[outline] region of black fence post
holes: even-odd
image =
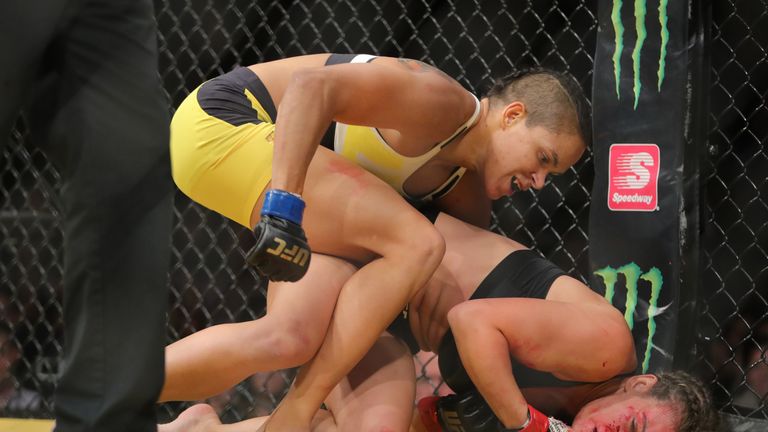
[[[593,186],[590,216],[590,238],[591,286],[625,313],[625,318],[632,328],[638,354],[639,372],[651,372],[671,368],[677,340],[681,261],[681,217],[685,142],[684,131],[687,110],[688,58],[688,2],[617,1],[605,0],[598,3],[598,30],[593,91],[595,181]]]

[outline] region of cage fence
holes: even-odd
[[[526,67],[544,66],[572,73],[590,95],[596,29],[596,0],[569,2],[420,0],[334,1],[156,0],[160,53],[159,70],[172,110],[200,83],[236,67],[294,55],[321,52],[364,53],[415,58],[435,65],[481,96],[494,79]],[[706,191],[706,226],[702,238],[703,286],[698,372],[711,384],[722,410],[736,414],[768,417],[765,401],[768,390],[768,365],[765,360],[768,331],[766,174],[768,161],[763,144],[768,129],[766,51],[768,44],[765,0],[715,1],[713,16],[711,100],[707,174],[700,179]],[[56,369],[61,351],[62,242],[56,193],[59,186],[57,171],[35,147],[22,119],[0,157],[2,180],[0,187],[0,317],[10,331],[5,345],[23,353],[13,370],[17,387],[29,393],[28,403],[4,409],[3,415],[51,418]],[[266,283],[245,262],[245,254],[254,241],[250,232],[176,193],[169,284],[168,337],[169,343],[213,324],[257,319],[265,313]],[[539,194],[523,193],[494,202],[493,229],[539,251],[572,275],[587,281],[589,193],[593,179],[592,159],[588,154],[564,175],[553,178]],[[268,413],[287,390],[295,370],[257,373],[226,392],[209,400],[226,423]],[[419,395],[447,391],[437,372],[435,356],[425,353],[414,356]],[[169,420],[189,404],[169,403],[159,406],[160,420]]]
[[[768,63],[766,53],[768,45],[768,4],[764,1],[735,0],[712,2],[711,82],[708,149],[701,182],[706,187],[704,228],[701,240],[702,252],[702,287],[699,361],[702,376],[710,382],[718,404],[725,413],[768,419],[766,400],[768,393],[768,364],[765,359],[768,341],[768,205],[766,173],[768,168],[768,153],[764,145],[768,136],[768,108],[766,104]]]

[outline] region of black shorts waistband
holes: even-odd
[[[511,252],[489,273],[469,299],[514,297],[521,298],[530,298],[545,299],[554,280],[566,274],[563,270],[541,256],[537,252],[527,249]]]
[[[233,125],[238,126],[248,123],[259,124],[269,119],[259,119],[258,113],[253,107],[246,94],[246,90],[251,93],[274,123],[277,113],[274,103],[269,93],[259,77],[248,68],[241,67],[203,83],[197,93],[197,100],[201,108],[209,115]]]

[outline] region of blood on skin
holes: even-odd
[[[573,430],[579,432],[592,432],[596,430],[600,432],[631,432],[630,426],[634,419],[638,431],[657,432],[668,432],[674,430],[675,425],[679,423],[677,409],[669,405],[649,397],[629,396],[618,394],[595,400],[581,411],[574,420]]]
[[[613,421],[609,423],[611,424],[601,425],[605,428],[603,432],[628,432],[626,431],[622,431],[621,425],[624,424],[624,425],[628,424],[632,421],[632,417],[635,415],[636,411],[633,406],[628,406],[627,409],[629,413],[624,415],[619,421]]]
[[[355,181],[358,186],[362,187],[366,185],[366,183],[364,179],[365,171],[361,168],[345,160],[334,159],[328,162],[328,168],[331,172],[343,175]]]
[[[508,340],[509,351],[513,354],[515,358],[519,363],[528,368],[535,369],[539,366],[537,362],[539,354],[542,350],[541,344],[534,343],[531,341],[523,341],[521,342]]]

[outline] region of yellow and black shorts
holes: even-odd
[[[172,119],[170,149],[173,178],[179,189],[196,202],[250,229],[250,216],[256,201],[272,178],[273,139],[275,126],[276,110],[268,91],[256,74],[247,68],[239,68],[203,83],[182,102]]]

